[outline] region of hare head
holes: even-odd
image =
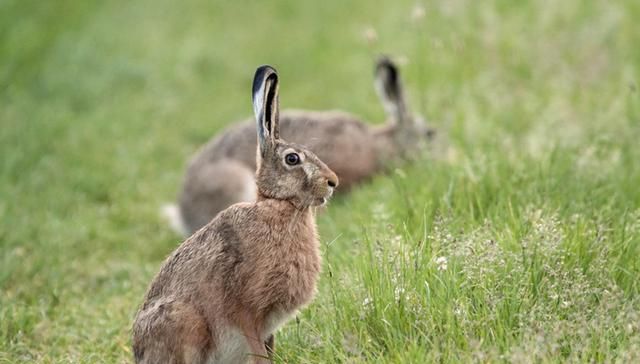
[[[259,196],[265,198],[285,200],[290,202],[299,209],[325,204],[338,184],[338,179],[335,173],[312,152],[302,145],[287,142],[279,138],[279,99],[278,76],[276,70],[269,66],[262,66],[256,70],[253,85],[253,104],[257,127],[258,144],[257,153],[257,165],[256,180]]]
[[[425,120],[421,115],[412,113],[408,107],[405,97],[402,84],[397,66],[387,56],[381,56],[376,63],[375,74],[375,88],[386,112],[389,124],[392,125],[393,140],[401,157],[412,159],[417,156],[426,145],[435,135],[435,129],[430,128],[426,125]]]

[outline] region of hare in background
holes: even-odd
[[[314,297],[321,264],[313,207],[325,204],[338,184],[338,177],[312,151],[300,145],[287,142],[279,137],[278,96],[278,75],[272,67],[262,66],[256,70],[253,86],[253,101],[257,127],[257,157],[255,148],[247,148],[242,160],[257,159],[255,178],[240,181],[253,184],[257,198],[255,202],[241,202],[224,209],[215,218],[180,245],[166,260],[151,285],[135,318],[132,339],[136,363],[268,363],[268,350],[273,349],[273,332]],[[233,169],[233,164],[219,168]],[[321,132],[317,137],[329,137]],[[245,168],[254,163],[246,162]]]
[[[284,139],[304,144],[329,166],[340,178],[342,191],[380,172],[394,159],[417,157],[436,131],[427,126],[421,116],[415,115],[409,110],[397,67],[388,57],[381,57],[376,64],[376,90],[383,104],[388,121],[382,126],[373,126],[348,113],[339,111],[316,111],[296,110],[284,111],[280,117]],[[256,197],[254,170],[256,162],[251,153],[256,143],[256,136],[251,121],[248,120],[232,127],[215,137],[198,151],[189,163],[177,205],[165,206],[164,211],[175,230],[185,235],[189,235],[208,223],[217,213],[234,203],[244,201],[254,201]]]

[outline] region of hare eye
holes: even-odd
[[[285,156],[285,162],[289,165],[295,165],[299,163],[300,162],[300,158],[298,154],[296,153],[290,153]]]

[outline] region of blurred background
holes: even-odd
[[[502,321],[477,314],[456,326],[433,311],[400,315],[382,328],[383,310],[366,317],[362,307],[375,285],[394,301],[393,285],[377,285],[365,254],[367,242],[399,236],[408,241],[447,214],[452,235],[476,230],[488,220],[498,225],[486,235],[514,242],[527,230],[528,212],[540,210],[556,217],[561,230],[573,231],[577,238],[575,267],[587,267],[600,252],[580,245],[592,231],[570,219],[607,227],[601,231],[624,231],[640,205],[638,158],[640,103],[638,92],[640,1],[463,0],[433,1],[209,1],[70,1],[0,0],[0,362],[127,362],[131,356],[128,336],[132,315],[163,258],[181,241],[158,215],[161,204],[175,200],[187,158],[221,128],[251,115],[250,84],[256,66],[270,63],[280,72],[282,108],[343,109],[379,124],[385,116],[373,89],[373,63],[378,54],[388,54],[400,63],[403,80],[414,110],[423,113],[440,134],[442,147],[438,156],[377,179],[351,196],[337,199],[319,222],[324,242],[336,242],[324,248],[326,268],[318,301],[281,335],[283,362],[400,362],[489,358],[526,353],[529,341],[513,315]],[[610,277],[624,293],[617,307],[637,307],[638,280],[637,241],[636,231],[611,245],[596,276]],[[618,349],[637,346],[637,332],[620,328],[620,334],[585,358],[617,358]],[[407,287],[421,287],[438,272],[433,266]],[[454,326],[461,330],[440,341],[425,332],[445,332]],[[428,244],[427,262],[446,245]],[[466,291],[443,291],[442,305]],[[525,312],[540,303],[520,298]],[[557,311],[541,321],[550,325],[561,316]],[[613,327],[629,317],[601,322]],[[585,279],[601,291],[608,285]],[[449,278],[452,286],[460,285],[453,272]],[[318,318],[337,318],[331,325]],[[488,290],[499,287],[486,279]]]

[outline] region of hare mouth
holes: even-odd
[[[324,192],[326,193],[322,196],[319,196],[315,198],[314,204],[317,206],[325,206],[328,202],[331,197],[332,197],[333,193],[333,189],[331,188]]]
[[[332,191],[327,194],[327,195],[322,197],[318,199],[320,207],[321,206],[323,206],[327,204],[329,200],[332,196],[333,195]]]
[[[327,203],[328,199],[325,197],[318,197],[320,198],[315,198],[312,204],[310,205],[315,206],[323,206]]]
[[[316,199],[315,204],[317,206],[325,206],[327,203],[329,199],[328,197],[321,197]]]

